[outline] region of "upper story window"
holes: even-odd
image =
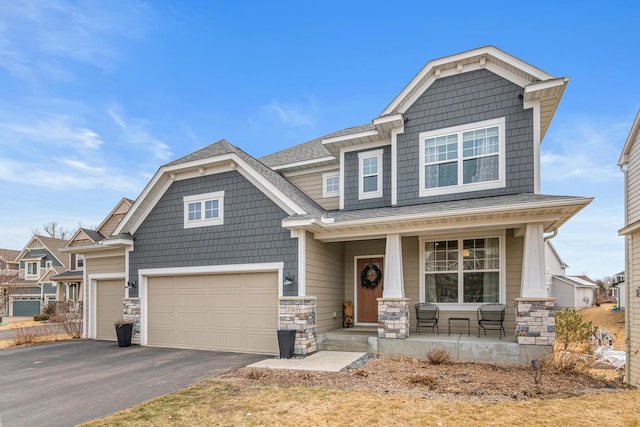
[[[216,192],[183,197],[184,209],[184,228],[191,228],[218,225],[223,224],[224,196],[224,191]]]
[[[336,197],[340,195],[340,181],[339,172],[330,172],[323,174],[323,198],[332,197]]]
[[[420,197],[449,193],[472,191],[503,187],[505,183],[505,118],[500,118],[434,131],[420,133],[421,164],[420,171]]]
[[[45,266],[47,269],[52,267],[52,262],[51,260],[48,260],[45,262]]]
[[[38,267],[39,261],[28,261],[30,262],[26,262],[26,279],[37,279],[38,277]]]
[[[383,150],[375,150],[373,151],[361,152],[358,154],[359,162],[359,199],[365,199],[382,197],[382,164]]]
[[[76,269],[80,270],[83,269],[84,269],[84,255],[80,254],[76,254]]]

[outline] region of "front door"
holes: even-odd
[[[357,259],[356,267],[357,307],[357,322],[366,323],[378,323],[378,303],[377,299],[382,297],[383,291],[383,269],[384,265],[382,256],[372,258],[361,258]]]

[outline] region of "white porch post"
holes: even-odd
[[[403,274],[402,249],[402,243],[400,234],[390,234],[386,236],[386,244],[384,274],[384,288],[382,298],[378,298],[378,337],[388,339],[406,339],[409,335],[409,299],[405,298]]]
[[[523,259],[523,267],[521,287],[521,297],[548,297],[546,289],[544,246],[544,239],[543,235],[544,229],[542,224],[530,224],[526,226]]]
[[[404,298],[405,294],[404,289],[402,251],[401,238],[399,234],[386,235],[386,248],[384,262],[384,283],[383,298]]]

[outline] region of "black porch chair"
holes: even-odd
[[[484,334],[486,337],[486,330],[498,330],[501,338],[503,333],[506,336],[503,324],[505,316],[506,305],[502,304],[486,304],[479,307],[477,311],[478,319],[478,337],[480,337],[480,329],[484,329]]]
[[[421,303],[415,304],[416,316],[416,332],[420,335],[420,327],[430,327],[439,335],[438,321],[439,319],[439,309],[438,305],[431,303]]]

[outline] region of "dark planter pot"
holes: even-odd
[[[123,324],[121,325],[117,325],[115,326],[118,343],[118,347],[126,347],[131,346],[133,326],[133,324]]]
[[[279,353],[280,358],[284,358],[289,359],[293,356],[294,352],[295,341],[296,335],[296,330],[278,330],[277,333],[278,333]]]

